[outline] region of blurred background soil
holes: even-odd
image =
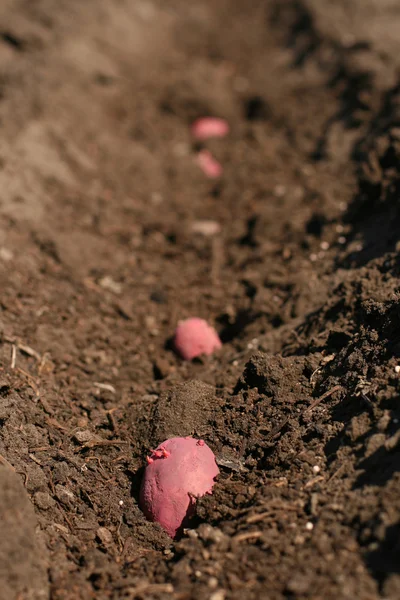
[[[400,598],[400,296],[399,292],[400,190],[400,5],[395,0],[38,0],[3,0],[0,7],[0,428],[1,600],[125,600],[137,598],[215,600],[368,600]],[[181,540],[173,543],[158,525],[146,522],[136,502],[146,452],[169,435],[202,436],[216,453],[221,472],[213,495],[201,500],[193,527]],[[179,319],[199,315],[215,325],[225,345],[212,357],[184,364],[171,350],[170,340]],[[227,118],[232,130],[227,138],[204,143],[224,167],[222,178],[208,181],[195,163],[198,147],[188,131],[193,119],[207,115]]]

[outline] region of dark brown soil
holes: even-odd
[[[137,598],[167,600],[353,600],[400,599],[400,259],[400,5],[396,0],[5,0],[0,5],[0,280],[1,284],[0,461],[0,548],[1,600],[125,600]],[[200,500],[194,525],[180,541],[172,542],[159,526],[146,521],[137,505],[145,454],[165,437],[176,434],[202,436],[216,453],[221,472],[212,496]],[[225,346],[215,356],[184,364],[171,350],[170,339],[179,318],[202,316],[217,327]],[[207,181],[194,160],[198,149],[188,134],[191,120],[204,115],[224,116],[232,126],[230,137],[205,144],[225,167],[219,182]],[[215,221],[221,230],[211,235],[197,232],[201,221]]]

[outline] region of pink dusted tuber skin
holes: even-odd
[[[197,141],[202,141],[206,140],[210,138],[223,138],[229,134],[229,127],[228,123],[224,119],[213,117],[205,117],[197,119],[192,125],[191,130],[192,135]]]
[[[140,506],[147,519],[153,522],[158,522],[172,538],[176,537],[189,522],[195,511],[196,499],[212,492],[215,478],[219,473],[214,454],[204,441],[188,437],[176,437],[163,442],[147,459],[147,464],[140,492]]]
[[[196,357],[203,355],[210,355],[216,350],[220,349],[222,345],[221,341],[217,333],[205,320],[194,317],[180,322],[177,327],[174,338],[174,347],[178,354],[185,360],[189,361]]]
[[[213,156],[208,150],[204,149],[196,155],[197,162],[200,168],[207,177],[211,179],[217,179],[222,175],[223,169],[221,165]]]

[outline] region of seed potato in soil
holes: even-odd
[[[400,599],[400,258],[400,6],[394,0],[85,0],[4,0],[0,4],[0,500],[0,600],[355,600]],[[203,440],[215,456],[219,473],[210,493],[196,499],[196,510],[180,538],[172,539],[160,524],[148,521],[139,506],[146,457],[173,436]],[[222,345],[216,352],[184,361],[173,346],[177,324],[195,316],[215,328]],[[206,117],[225,124],[226,135],[194,136],[193,125]],[[218,166],[218,177],[210,178],[199,166],[199,157],[210,157]]]

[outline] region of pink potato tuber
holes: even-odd
[[[221,341],[215,329],[208,324],[205,320],[199,318],[193,317],[179,323],[175,332],[174,341],[174,347],[178,354],[184,359],[189,361],[196,357],[203,355],[210,355],[216,350],[220,349],[222,345]]]
[[[213,179],[217,179],[222,175],[223,169],[221,165],[213,156],[208,150],[204,149],[197,153],[196,157],[197,163],[202,171],[208,178]]]
[[[172,538],[176,537],[189,522],[195,511],[196,499],[212,492],[215,478],[219,473],[214,454],[204,441],[188,437],[174,437],[161,444],[147,459],[147,464],[140,492],[140,506],[147,519],[153,522],[158,522]]]
[[[210,138],[221,138],[226,136],[229,132],[229,127],[228,123],[224,119],[213,117],[203,117],[198,119],[192,124],[191,128],[191,132],[193,136],[196,140],[202,141],[206,140]]]

